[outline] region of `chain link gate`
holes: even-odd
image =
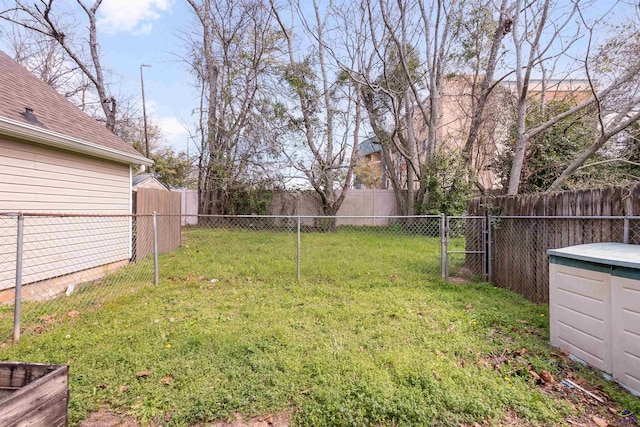
[[[442,272],[445,279],[449,277],[452,269],[455,269],[454,275],[465,277],[481,276],[484,281],[491,281],[491,236],[490,217],[480,216],[450,216],[444,217],[443,244],[443,255]]]

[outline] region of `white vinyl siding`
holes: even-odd
[[[0,211],[5,212],[10,211],[64,213],[99,213],[126,214],[130,213],[130,182],[129,165],[116,163],[28,144],[0,139]]]
[[[78,214],[82,213],[103,214],[131,214],[130,166],[90,157],[11,140],[0,139],[0,212],[49,213]],[[26,216],[24,223],[23,283],[26,284],[93,268],[130,258],[131,233],[129,217],[109,218],[83,217],[36,217]],[[15,254],[16,234],[15,221],[5,220],[0,239],[0,253],[14,254],[10,257],[0,257],[0,289],[12,288],[15,283]]]

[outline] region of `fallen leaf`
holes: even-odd
[[[119,388],[120,393],[122,393],[126,392],[129,388],[129,386],[125,385],[124,385]]]
[[[478,362],[478,364],[483,366],[486,367],[490,367],[491,365],[491,364],[488,359],[484,358],[481,358]]]
[[[596,416],[592,416],[592,420],[596,423],[598,427],[608,427],[609,425],[609,423],[605,420]]]
[[[140,378],[148,377],[149,376],[153,374],[153,372],[151,371],[146,370],[144,371],[140,371],[136,373],[136,376]]]
[[[251,277],[247,277],[245,278],[246,282],[251,283],[252,280]]]
[[[452,332],[455,328],[455,324],[451,323],[447,330],[448,332]]]
[[[618,415],[618,411],[614,408],[610,407],[608,407],[609,412],[615,415]]]
[[[204,276],[199,276],[198,279],[200,281],[206,281],[206,277]]]
[[[532,377],[533,377],[535,381],[541,381],[541,377],[535,371],[531,370],[529,372]]]
[[[522,348],[519,353],[521,355],[519,356],[524,356],[527,352],[526,348]]]
[[[434,370],[432,370],[432,373],[435,378],[439,381],[443,380],[442,379],[438,373]]]
[[[305,389],[301,391],[300,390],[300,394],[306,395],[307,394],[311,391],[311,388],[306,388],[308,389]]]
[[[466,310],[469,311],[473,310],[473,305],[470,303],[466,305]]]
[[[390,278],[391,282],[395,282],[397,280],[397,276],[394,274],[390,276]]]
[[[542,380],[546,383],[552,384],[556,382],[553,376],[548,371],[542,370],[539,375]]]
[[[168,385],[173,381],[173,377],[170,375],[165,377],[160,380],[163,384]]]
[[[525,324],[525,325],[529,323],[528,321],[524,320],[519,320],[520,323]]]
[[[44,315],[46,316],[41,316],[39,319],[46,322],[47,323],[51,323],[55,322],[55,315]]]
[[[67,313],[68,317],[73,318],[77,317],[80,313],[79,311],[73,310]]]
[[[105,389],[109,389],[109,385],[107,384],[101,384],[100,383],[99,388],[107,390]]]

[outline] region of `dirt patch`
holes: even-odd
[[[453,276],[449,276],[446,281],[452,284],[469,284],[471,283],[469,279],[467,278]]]
[[[289,427],[291,420],[290,414],[284,411],[274,414],[269,414],[265,416],[255,417],[244,421],[240,414],[236,414],[234,420],[230,422],[224,421],[218,421],[211,423],[195,426],[193,427]]]
[[[98,411],[91,414],[82,422],[81,427],[140,427],[140,424],[136,422],[133,418],[111,412],[103,408]]]
[[[279,413],[256,417],[246,420],[244,420],[240,414],[236,414],[234,421],[217,421],[210,423],[202,424],[198,424],[192,427],[289,427],[291,420],[290,414],[285,411]],[[104,408],[91,414],[82,422],[81,427],[142,427],[133,418],[111,412]],[[151,426],[157,425],[152,423]]]

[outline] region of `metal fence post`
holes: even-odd
[[[158,244],[157,221],[157,212],[153,210],[153,232],[154,254],[154,285],[158,285],[159,281],[158,255]]]
[[[22,268],[23,260],[23,242],[24,220],[24,216],[19,212],[17,219],[17,233],[16,256],[15,290],[14,307],[14,341],[18,341],[20,338],[21,307]]]
[[[440,263],[441,277],[446,280],[445,263],[446,252],[445,243],[445,215],[442,213],[440,217]]]
[[[487,224],[487,217],[486,215],[480,219],[481,223],[481,253],[482,273],[482,277],[483,281],[488,281],[488,276],[487,253],[487,241],[488,237]]]
[[[301,276],[301,221],[300,216],[297,216],[297,279],[299,280]]]
[[[625,216],[624,221],[623,241],[623,243],[628,244],[630,239],[630,225],[629,218]]]
[[[445,253],[445,264],[444,262],[445,268],[444,267],[445,274],[445,278],[446,280],[449,276],[449,247],[448,249],[449,240],[448,242],[449,236],[449,232],[450,218],[445,216],[445,225],[444,229],[445,233],[445,240],[444,238],[445,243],[444,247]]]
[[[488,282],[492,282],[492,237],[493,239],[492,232],[492,216],[488,214],[487,219],[487,230],[488,234],[487,239],[487,268]]]

